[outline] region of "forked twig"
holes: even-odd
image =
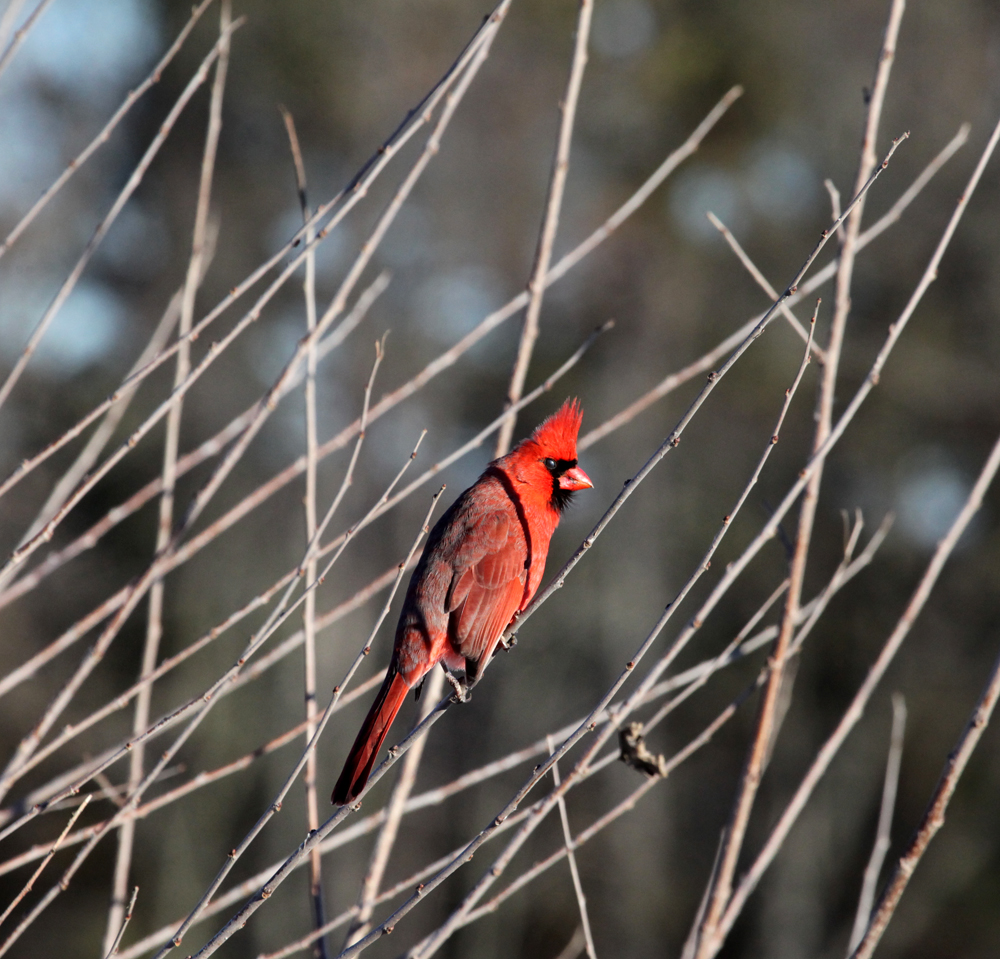
[[[849,958],[863,938],[872,913],[878,879],[891,843],[891,827],[895,807],[903,748],[903,741],[907,711],[904,697],[898,692],[892,696],[893,718],[887,762],[875,842],[864,872],[863,882],[847,952]]]
[[[944,824],[946,810],[967,764],[990,720],[1000,694],[1000,658],[998,658],[988,679],[986,686],[967,723],[966,727],[948,758],[927,810],[905,852],[900,858],[865,932],[864,937],[849,959],[870,959],[888,924],[911,877],[932,839]]]
[[[668,376],[604,423],[583,435],[578,444],[578,450],[583,451],[606,436],[625,425],[656,402],[696,376],[710,369],[721,358],[739,344],[761,319],[760,314],[750,320],[697,360]],[[904,212],[946,162],[967,142],[970,126],[964,123],[953,138],[931,161],[884,215],[858,238],[857,251],[863,249],[899,220]],[[839,260],[835,259],[800,284],[798,290],[783,301],[790,308],[835,276]],[[842,223],[838,209],[837,221]]]
[[[712,224],[721,234],[737,257],[768,297],[773,301],[779,297],[778,293],[759,269],[730,230],[712,211],[707,211],[707,217]],[[791,327],[805,343],[809,333],[793,313],[786,302],[782,302],[781,307],[782,312]],[[813,341],[812,352],[821,362],[825,362],[826,352]],[[834,221],[840,219],[840,211],[836,210],[833,214]]]
[[[560,795],[558,805],[564,841],[564,846],[577,901],[584,938],[586,955],[591,959],[597,959],[585,896],[576,860],[575,849],[578,844],[574,842],[569,823],[565,797]],[[553,763],[552,770],[554,785],[558,788],[560,781],[558,763]],[[555,751],[551,737],[548,737],[548,745],[550,754]]]
[[[861,686],[833,732],[822,747],[752,865],[740,882],[729,902],[719,925],[719,936],[724,938],[779,850],[814,789],[851,731],[861,719],[866,706],[926,602],[947,560],[972,517],[979,508],[984,494],[1000,466],[1000,439],[998,439],[966,501],[945,537],[940,541],[930,562],[904,611]]]

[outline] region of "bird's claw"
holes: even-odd
[[[471,698],[470,689],[449,671],[446,671],[445,674],[448,681],[452,686],[454,690],[452,701],[460,703],[467,703]]]

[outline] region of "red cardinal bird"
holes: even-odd
[[[552,534],[575,491],[592,487],[590,479],[577,464],[576,442],[583,414],[576,400],[568,401],[507,455],[491,462],[476,483],[464,492],[436,524],[411,578],[398,624],[391,661],[385,680],[362,726],[332,794],[332,802],[341,806],[354,800],[366,784],[380,748],[409,689],[418,689],[426,674],[440,661],[451,670],[464,670],[467,685],[471,688],[512,618],[527,606],[540,584]]]

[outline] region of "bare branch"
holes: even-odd
[[[871,916],[879,876],[891,842],[891,828],[897,792],[903,747],[903,740],[907,713],[905,700],[901,693],[895,692],[892,697],[893,719],[880,811],[875,842],[863,876],[862,888],[847,952],[849,958],[863,938]]]
[[[118,215],[141,182],[152,161],[159,151],[180,115],[207,77],[208,72],[232,33],[245,22],[241,19],[233,23],[226,34],[215,45],[203,61],[168,114],[109,211],[98,226],[75,265],[38,323],[10,373],[0,387],[0,407],[6,401],[45,333],[74,288],[82,273]]]
[[[113,959],[118,953],[121,942],[128,924],[132,918],[133,912],[139,889],[139,886],[134,887],[118,932],[111,945],[110,949],[106,954],[106,959]]]
[[[52,843],[40,864],[26,883],[0,916],[0,925],[4,922],[24,897],[31,891],[35,882],[61,846],[78,818],[87,806],[92,797],[86,796],[73,812],[64,828],[57,839]]]
[[[863,940],[851,955],[851,959],[870,959],[886,928],[912,875],[931,841],[944,824],[946,810],[967,764],[990,720],[1000,694],[1000,658],[997,658],[985,688],[969,719],[965,729],[948,758],[927,810],[906,851],[900,859],[875,912],[867,926]],[[1000,445],[999,441],[991,459],[996,460]],[[994,474],[998,464],[993,462]]]
[[[859,721],[867,704],[924,606],[946,562],[962,533],[981,504],[982,498],[1000,466],[1000,439],[998,439],[965,503],[948,532],[940,542],[925,572],[901,617],[837,727],[824,744],[759,854],[731,897],[719,925],[719,937],[724,938],[764,873],[773,860],[816,785],[850,732]]]
[[[145,79],[127,95],[125,99],[99,133],[69,164],[60,176],[46,190],[8,235],[0,246],[0,258],[4,255],[52,198],[109,138],[113,130],[132,107],[152,86],[159,82],[163,72],[173,59],[206,9],[214,0],[204,0],[192,8],[192,14],[173,42]],[[4,41],[4,29],[8,16],[14,17],[23,0],[14,0],[4,12],[3,24],[0,24],[0,47]],[[50,0],[43,0],[31,16],[37,16]]]

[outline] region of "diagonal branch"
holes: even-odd
[[[216,156],[222,124],[222,104],[230,54],[229,31],[232,20],[231,0],[221,0],[220,33],[224,44],[220,47],[210,101],[208,125],[204,147],[192,240],[185,285],[182,292],[178,335],[183,339],[191,329],[196,295],[204,270],[209,233],[209,215]],[[135,820],[128,820],[118,830],[118,848],[112,883],[112,892],[103,948],[105,955],[113,955],[131,915],[131,905],[125,910],[135,833]],[[169,541],[174,517],[174,498],[184,396],[179,396],[167,417],[162,470],[162,492],[154,555],[163,550]],[[145,639],[139,676],[140,680],[151,674],[156,667],[162,633],[164,582],[159,578],[150,588]],[[151,684],[142,688],[136,698],[132,728],[133,736],[141,733],[148,726],[152,695]],[[144,743],[131,752],[126,791],[132,794],[142,780],[145,762]],[[190,370],[190,343],[184,343],[177,354],[173,387],[184,381]]]
[[[240,19],[230,25],[228,32],[215,44],[174,104],[113,204],[94,232],[76,263],[36,326],[10,372],[0,387],[0,407],[6,401],[46,332],[69,296],[106,234],[129,199],[138,187],[150,165],[175,125],[178,118],[202,84],[224,45],[228,44],[230,35],[242,25],[244,20]]]
[[[998,439],[966,501],[945,537],[940,541],[928,566],[904,611],[863,683],[834,731],[823,745],[751,867],[742,879],[727,906],[718,928],[718,935],[724,939],[750,896],[773,860],[816,786],[851,731],[859,722],[870,699],[927,601],[947,560],[969,522],[981,505],[982,498],[1000,467],[1000,439]]]
[[[722,940],[717,934],[717,927],[732,891],[732,883],[751,814],[778,724],[780,695],[784,684],[788,652],[799,607],[824,467],[820,463],[810,476],[800,509],[796,543],[791,561],[784,619],[772,655],[773,667],[761,701],[754,737],[751,742],[726,829],[718,868],[713,875],[706,913],[699,932],[695,959],[711,959],[719,950]],[[840,244],[834,313],[817,403],[817,421],[813,444],[814,453],[824,445],[831,432],[835,389],[850,304],[850,290],[865,199],[863,195],[847,212]],[[876,166],[875,143],[905,1],[893,0],[878,61],[856,181],[855,192],[869,179]]]
[[[966,727],[946,763],[927,810],[906,851],[900,859],[875,912],[869,923],[863,939],[849,959],[870,959],[887,926],[912,875],[931,841],[943,825],[947,808],[967,764],[990,720],[1000,694],[1000,658],[998,658],[989,677],[985,688],[968,721]]]

